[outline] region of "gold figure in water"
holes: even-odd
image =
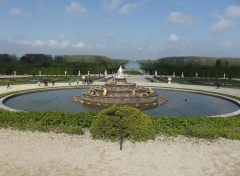
[[[147,92],[150,94],[154,93],[153,89],[149,87]]]
[[[132,91],[132,96],[136,96],[136,92],[134,88]]]
[[[103,88],[103,96],[106,96],[107,92],[107,89],[105,88]]]
[[[91,86],[88,92],[89,94],[94,95],[94,90],[92,86]]]

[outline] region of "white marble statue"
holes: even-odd
[[[120,66],[119,70],[118,68],[118,73],[117,78],[125,78],[125,76],[124,76],[122,67]]]
[[[184,73],[182,71],[181,77],[184,78]]]
[[[168,84],[171,84],[171,79],[172,81],[171,77],[168,77]]]
[[[175,79],[175,72],[173,72],[173,76]]]

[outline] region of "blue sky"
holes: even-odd
[[[40,53],[56,55],[71,54],[92,54],[103,55],[118,59],[129,59],[133,60],[146,59],[154,59],[169,56],[203,56],[226,57],[240,57],[240,0],[71,0],[0,0],[0,53],[16,54],[18,56],[28,53]]]

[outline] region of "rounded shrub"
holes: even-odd
[[[123,131],[123,137],[132,141],[144,141],[150,139],[154,139],[156,134],[154,126],[152,121],[151,118],[143,113],[138,109],[131,107],[120,107],[112,106],[112,107],[105,109],[98,113],[91,126],[90,131],[94,139],[105,139],[116,140],[120,139],[120,130],[122,127]]]

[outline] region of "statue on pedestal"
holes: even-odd
[[[118,68],[118,73],[117,78],[125,78],[125,76],[124,76],[122,67],[120,66],[119,70]]]

